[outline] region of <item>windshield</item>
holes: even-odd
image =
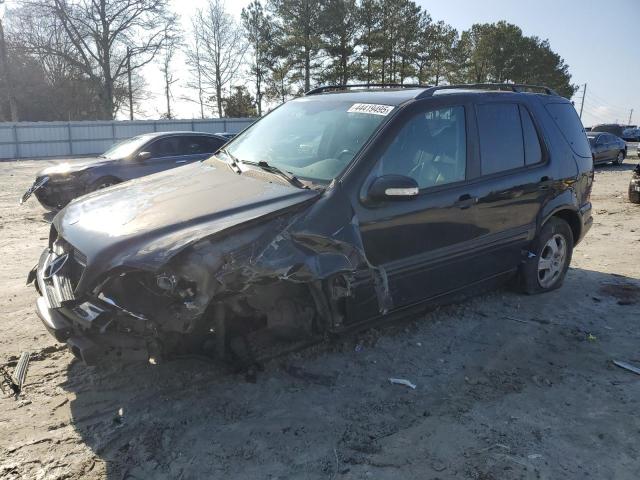
[[[278,108],[247,130],[228,146],[227,151],[239,161],[256,162],[262,161],[304,179],[323,182],[329,182],[341,173],[394,107],[388,106],[355,103],[351,101],[327,99],[326,97],[321,99],[303,98],[291,101]]]
[[[102,156],[111,159],[116,159],[128,157],[147,142],[149,141],[149,137],[143,135],[130,138],[117,143],[107,150]]]

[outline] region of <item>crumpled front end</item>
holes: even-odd
[[[150,323],[144,318],[122,309],[103,296],[77,295],[76,288],[86,266],[86,259],[83,254],[61,239],[57,239],[52,248],[48,248],[43,252],[37,265],[30,274],[29,281],[33,281],[40,296],[36,302],[36,311],[47,330],[60,342],[66,342],[75,355],[89,365],[97,364],[103,356],[123,357],[138,359],[147,359],[153,346],[146,338],[149,334]]]
[[[378,305],[378,313],[383,314],[392,308],[385,271],[369,264],[364,252],[357,219],[350,208],[333,208],[334,216],[321,222],[313,214],[326,211],[317,205],[323,201],[333,201],[342,206],[349,203],[333,194],[332,199],[296,204],[279,212],[236,223],[196,239],[190,228],[163,238],[169,243],[130,244],[123,261],[94,278],[83,254],[52,230],[51,246],[42,256],[35,274],[37,287],[42,296],[38,301],[39,316],[58,340],[67,342],[76,354],[90,364],[95,353],[129,357],[129,349],[137,356],[158,358],[187,351],[250,363],[253,359],[268,357],[273,350],[321,339],[327,332],[343,330],[348,302],[353,305],[354,285],[364,278],[371,287],[364,295]]]

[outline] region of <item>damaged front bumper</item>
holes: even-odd
[[[36,180],[27,190],[23,195],[20,200],[20,205],[24,204],[33,194],[44,186],[49,180],[49,176],[45,176],[41,178]]]
[[[73,291],[73,267],[68,253],[58,254],[46,250],[42,255],[38,266],[33,269],[28,278],[28,283],[33,281],[39,294],[36,303],[36,312],[48,332],[59,342],[67,344],[74,355],[88,365],[96,365],[103,357],[111,357],[130,361],[147,360],[153,353],[155,349],[151,323],[141,316],[133,314],[119,307],[107,298],[77,299]],[[61,259],[66,255],[67,261],[60,267]]]

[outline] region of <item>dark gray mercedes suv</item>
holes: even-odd
[[[526,293],[546,292],[562,286],[575,246],[591,227],[592,156],[587,137],[572,104],[548,88],[502,84],[428,87],[348,86],[320,88],[282,105],[241,133],[210,159],[101,190],[70,203],[53,220],[48,245],[28,279],[38,290],[37,312],[47,329],[88,364],[105,357],[158,358],[186,349],[249,362],[282,344],[307,344],[332,333],[405,314],[479,286],[512,280]]]

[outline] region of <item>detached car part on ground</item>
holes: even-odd
[[[628,190],[628,198],[631,203],[640,204],[640,164],[638,164],[633,171]]]
[[[66,162],[46,168],[37,174],[33,184],[22,197],[20,203],[24,203],[34,194],[40,203],[49,210],[59,210],[75,198],[80,196],[121,182],[181,166],[208,158],[230,139],[226,136],[195,132],[160,132],[140,135],[118,143],[98,157]]]
[[[38,289],[37,312],[48,330],[88,364],[97,363],[104,356],[147,359],[194,351],[249,363],[278,347],[315,341],[328,334],[408,312],[478,286],[516,278],[525,292],[536,293],[559,288],[569,266],[572,250],[592,225],[590,195],[593,178],[591,151],[573,105],[546,88],[544,94],[524,93],[516,85],[478,86],[386,89],[359,91],[321,89],[287,103],[261,119],[208,160],[94,192],[68,205],[53,221],[48,245],[28,279]]]

